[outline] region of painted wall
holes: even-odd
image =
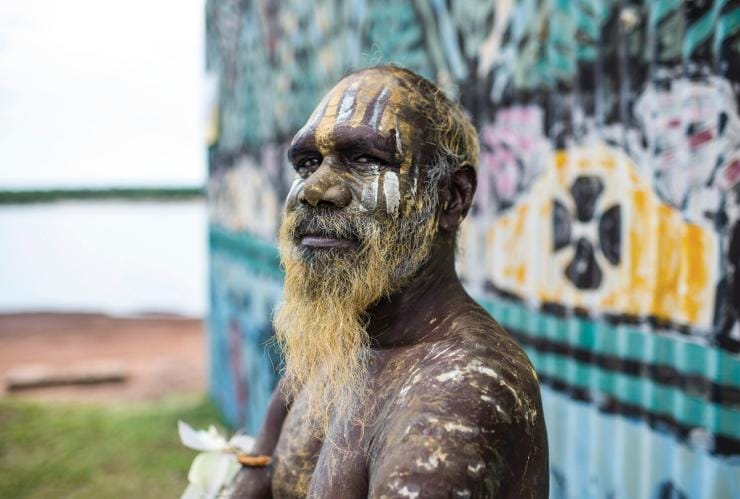
[[[280,295],[280,275],[273,244],[281,206],[293,173],[285,158],[285,146],[321,97],[346,71],[388,61],[404,65],[438,82],[449,94],[458,95],[480,129],[482,150],[476,204],[463,233],[464,254],[458,267],[470,291],[524,346],[540,374],[551,445],[552,498],[737,497],[740,493],[740,285],[737,273],[740,250],[740,4],[729,0],[447,0],[404,2],[377,0],[260,2],[236,0],[212,0],[207,3],[207,61],[214,102],[210,137],[211,315],[212,391],[232,422],[257,430],[275,377],[276,352],[270,346],[270,312]]]

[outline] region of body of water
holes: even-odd
[[[190,200],[179,202],[128,202],[118,201],[66,202],[45,204],[0,206],[0,313],[46,310],[57,311],[90,311],[124,315],[144,313],[172,313],[200,317],[207,311],[207,218],[205,200]]]

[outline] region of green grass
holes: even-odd
[[[220,421],[214,406],[207,400],[190,398],[141,405],[121,404],[119,408],[27,402],[0,400],[0,498],[158,498],[179,497],[187,485],[187,471],[197,452],[181,446],[177,432],[177,420],[182,419],[196,428],[203,428]]]

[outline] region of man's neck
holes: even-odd
[[[455,271],[454,238],[446,240],[438,239],[433,246],[430,258],[419,270],[407,285],[373,306],[368,312],[370,318],[367,330],[374,348],[385,349],[411,345],[424,341],[434,340],[436,327],[444,318],[455,310],[454,305],[464,300],[469,299]]]

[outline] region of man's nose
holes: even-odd
[[[340,175],[333,171],[329,164],[324,163],[305,181],[303,189],[299,197],[299,202],[305,205],[309,205],[315,207],[322,205],[338,208],[343,208],[349,205],[352,199],[352,195],[344,180]]]

